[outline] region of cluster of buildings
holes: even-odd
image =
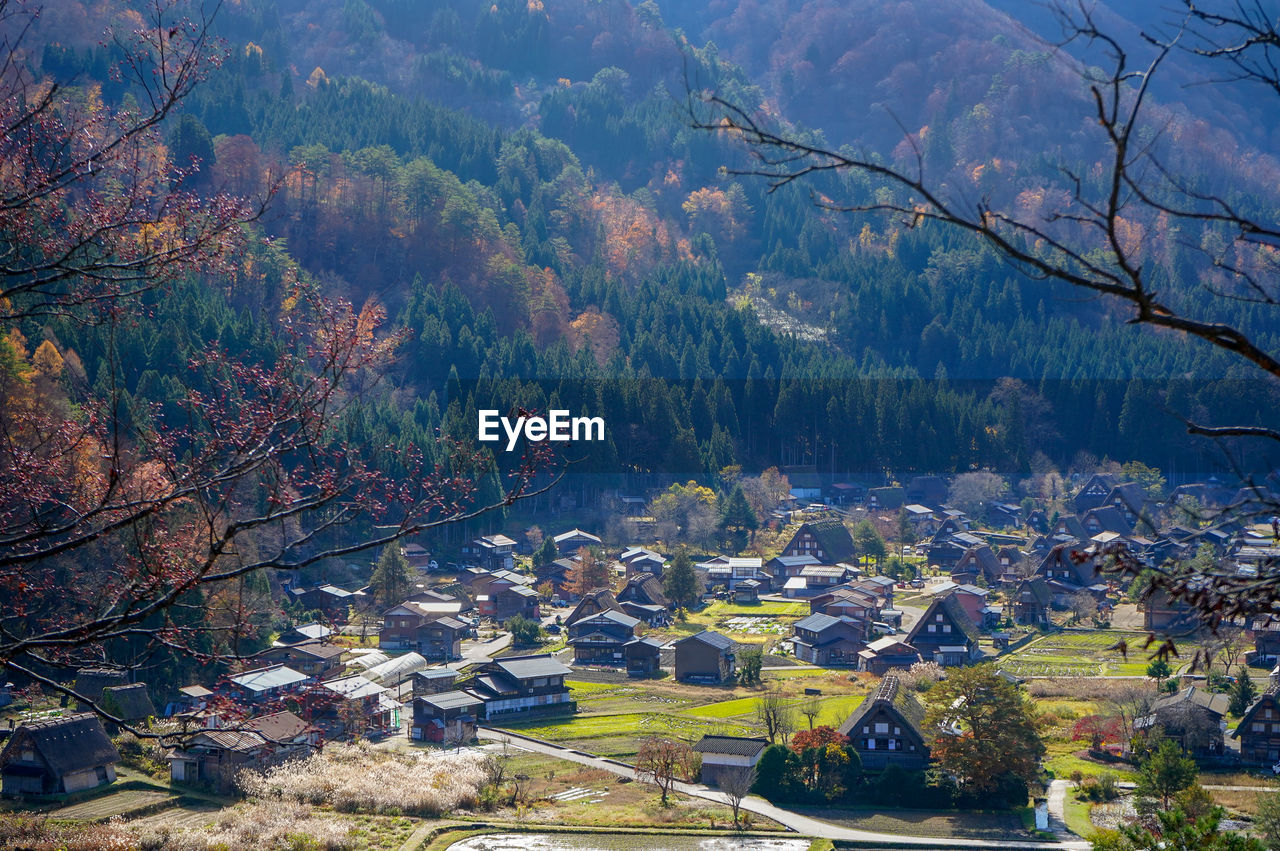
[[[315,623],[294,628],[238,671],[209,686],[189,685],[164,710],[185,733],[183,746],[169,753],[172,779],[229,788],[243,768],[261,768],[312,752],[325,741],[355,735],[389,735],[405,728],[415,742],[457,743],[474,739],[477,725],[572,712],[576,707],[565,681],[572,669],[549,654],[518,655],[464,664],[461,645],[485,618],[503,624],[516,615],[537,621],[547,596],[575,604],[562,625],[575,667],[607,669],[642,677],[669,670],[677,681],[709,684],[735,681],[743,647],[712,629],[666,641],[645,632],[670,625],[673,607],[663,588],[668,559],[648,547],[628,547],[604,562],[616,589],[577,593],[582,547],[599,554],[604,543],[592,533],[575,528],[553,537],[559,557],[536,567],[532,575],[515,571],[516,541],[500,534],[468,542],[454,581],[415,589],[381,615],[377,651],[352,651],[331,642],[331,627]],[[1085,482],[1071,502],[1072,513],[1052,517],[1011,504],[988,505],[978,533],[965,513],[948,507],[946,481],[919,476],[903,488],[843,489],[837,496],[875,510],[900,512],[918,537],[917,553],[950,577],[927,588],[932,600],[907,631],[894,604],[895,581],[861,571],[852,535],[836,515],[803,521],[774,559],[715,555],[694,563],[706,595],[748,604],[766,594],[809,603],[809,614],[794,623],[788,642],[798,660],[825,667],[846,667],[882,676],[878,688],[840,727],[869,768],[921,768],[929,758],[923,706],[893,673],[921,661],[963,666],[985,657],[978,640],[986,632],[1000,650],[1003,623],[1050,627],[1052,610],[1088,603],[1104,613],[1117,594],[1101,563],[1118,549],[1148,565],[1192,556],[1208,545],[1217,561],[1248,577],[1280,556],[1275,539],[1253,537],[1243,524],[1180,525],[1138,485],[1098,475]],[[99,716],[84,712],[22,724],[11,732],[0,755],[4,794],[66,794],[113,781],[118,754]],[[1159,699],[1133,724],[1136,734],[1157,728],[1202,760],[1235,759],[1228,737],[1238,740],[1238,758],[1247,765],[1280,765],[1280,685],[1257,698],[1237,727],[1227,734],[1225,697],[1191,687]],[[129,682],[125,672],[103,668],[80,671],[75,690],[124,722],[158,715],[144,684]],[[368,592],[323,584],[309,588],[286,586],[286,598],[339,624],[355,606],[368,606]],[[705,780],[758,759],[765,741],[754,738],[708,736],[699,743]],[[1212,482],[1178,488],[1169,502],[1186,497],[1208,510],[1258,499],[1256,493],[1235,491]],[[1187,609],[1155,594],[1142,603],[1145,627],[1157,631],[1179,626],[1191,616]],[[1253,621],[1254,665],[1280,660],[1280,616]],[[439,567],[419,544],[403,548],[410,565],[427,572]],[[1033,532],[1030,539],[1007,534],[1011,525]]]

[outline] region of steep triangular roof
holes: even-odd
[[[826,563],[835,563],[852,557],[856,551],[852,538],[848,530],[838,518],[824,518],[818,520],[808,521],[802,524],[783,551],[790,548],[792,542],[807,530],[815,539],[823,552],[822,561]]]
[[[851,731],[855,730],[864,718],[878,708],[885,707],[902,719],[904,726],[910,726],[919,737],[923,735],[923,725],[926,714],[925,708],[913,692],[899,681],[895,674],[887,674],[881,681],[875,692],[860,704],[838,729],[841,734],[848,736]]]
[[[952,593],[942,598],[934,600],[913,627],[907,637],[907,643],[916,644],[918,636],[923,635],[926,624],[935,622],[935,615],[941,612],[967,639],[977,644],[980,637],[979,630]]]
[[[136,683],[128,685],[104,688],[100,704],[105,711],[124,721],[133,721],[155,716],[157,712],[144,683]]]
[[[90,713],[81,713],[60,718],[24,723],[12,734],[6,751],[11,747],[19,747],[24,740],[29,740],[51,770],[60,775],[77,770],[119,762],[120,756],[98,717]],[[0,759],[0,762],[8,763],[9,759]]]
[[[606,610],[612,610],[621,611],[621,608],[611,591],[607,589],[596,589],[584,595],[563,623],[567,627],[584,618]]]

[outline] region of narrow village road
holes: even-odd
[[[1004,841],[918,837],[882,833],[846,828],[780,808],[754,795],[743,800],[742,809],[769,818],[803,835],[837,840],[880,843],[923,848],[1044,849],[1064,849],[1068,851],[1088,851],[1090,844],[1077,838],[1060,842]],[[478,731],[479,739],[508,743],[514,747],[545,754],[635,779],[637,775],[634,767],[619,761],[600,757],[499,730],[481,727]],[[699,784],[677,783],[674,788],[683,794],[727,805],[727,799],[724,794]]]
[[[504,633],[488,641],[464,642],[462,648],[462,660],[457,664],[478,664],[490,661],[493,655],[511,645],[512,636],[508,633]]]
[[[1069,781],[1062,779],[1056,779],[1051,782],[1048,791],[1048,803],[1049,829],[1062,841],[1068,841],[1076,837],[1066,826],[1065,817],[1065,809],[1066,797],[1069,787]]]

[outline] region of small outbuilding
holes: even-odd
[[[695,744],[693,750],[702,756],[700,782],[707,785],[718,785],[722,775],[730,771],[749,770],[755,767],[769,742],[766,738],[705,735]]]
[[[121,757],[98,717],[90,713],[81,713],[60,718],[24,723],[13,732],[0,755],[0,773],[4,795],[50,795],[72,793],[108,784],[116,780],[116,764]]]

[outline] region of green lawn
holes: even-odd
[[[760,697],[752,696],[692,707],[682,710],[682,714],[702,717],[724,719],[739,716],[754,715]]]
[[[1069,790],[1066,797],[1064,812],[1064,819],[1068,829],[1080,836],[1087,839],[1093,834],[1094,828],[1089,818],[1091,804],[1077,800],[1073,790]]]

